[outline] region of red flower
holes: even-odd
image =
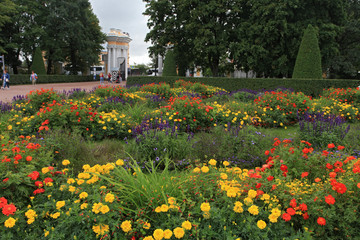
[[[269,155],[270,151],[269,153],[269,150],[266,150],[265,153],[265,155]]]
[[[23,158],[22,157],[20,154],[17,154],[14,158],[15,161],[17,161]]]
[[[260,188],[262,184],[261,183],[257,183],[256,188]]]
[[[16,209],[15,205],[11,204],[6,204],[8,205],[4,205],[2,211],[3,214],[7,216],[12,215],[15,213]]]
[[[322,226],[326,225],[326,221],[323,217],[319,217],[317,220],[317,223]]]
[[[37,189],[34,191],[33,192],[34,195],[39,194],[44,192],[46,191],[42,188],[38,188],[40,189]]]
[[[330,144],[328,144],[328,148],[334,148],[336,146],[332,143]]]
[[[307,172],[303,172],[301,175],[302,179],[303,178],[307,177],[309,173]]]
[[[271,181],[275,178],[274,177],[270,175],[270,176],[267,177],[268,182],[269,181]]]
[[[7,206],[7,199],[6,199],[3,197],[1,197],[0,200],[0,209],[4,207],[6,204]]]
[[[341,168],[343,165],[344,164],[340,161],[336,161],[334,164],[335,167],[337,168]]]
[[[325,202],[329,204],[330,205],[334,204],[335,202],[335,198],[331,195],[327,195],[329,196],[325,196]]]
[[[39,172],[35,171],[32,172],[32,173],[27,176],[31,178],[31,180],[38,180],[36,179],[40,176]]]
[[[309,216],[307,212],[302,215],[304,220],[306,220],[310,217]]]
[[[45,178],[44,181],[44,183],[47,184],[49,182],[53,182],[54,180],[53,179],[48,177],[49,178]]]
[[[339,150],[341,150],[345,148],[344,146],[340,146],[339,144],[338,149]]]
[[[6,183],[9,179],[10,178],[5,178],[3,181],[3,183]]]
[[[42,185],[44,185],[42,181],[36,181],[35,184],[36,187],[40,187],[40,188],[44,186]]]
[[[288,208],[286,211],[288,214],[292,216],[296,214],[296,211],[292,208]]]
[[[27,156],[26,159],[26,161],[30,161],[28,162],[32,161],[32,156]]]
[[[288,169],[286,165],[282,164],[280,167],[280,170],[283,171],[287,171],[287,169]]]
[[[286,221],[290,221],[291,219],[291,215],[287,213],[285,213],[282,215],[282,219]]]
[[[334,190],[341,194],[345,193],[347,190],[347,188],[345,184],[341,183],[337,183],[333,188],[334,188]]]
[[[297,206],[296,199],[292,199],[290,202],[290,206],[293,208],[295,208]]]
[[[305,203],[301,203],[299,206],[299,209],[302,211],[307,211],[308,209],[307,205]]]

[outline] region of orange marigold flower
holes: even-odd
[[[302,211],[307,211],[308,209],[307,205],[305,203],[301,203],[299,206],[299,209]]]
[[[290,221],[291,219],[291,215],[287,213],[285,213],[282,215],[282,219],[286,221]]]
[[[337,174],[334,172],[330,172],[329,174],[330,178],[335,178]]]
[[[335,202],[335,198],[331,195],[327,195],[329,196],[325,196],[325,202],[329,204],[330,205],[334,204]]]
[[[326,225],[326,221],[323,217],[319,217],[317,220],[317,223],[322,226]]]
[[[296,214],[296,211],[292,208],[288,208],[286,211],[288,214],[292,216]]]
[[[2,213],[7,216],[11,215],[15,215],[14,214],[16,210],[16,209],[15,205],[11,204],[8,204],[4,205],[2,209]]]
[[[297,206],[296,199],[292,199],[291,201],[290,199],[290,205],[293,209],[294,208]]]
[[[330,144],[328,144],[328,148],[334,148],[336,146],[332,143]]]
[[[307,177],[309,173],[308,172],[304,172],[301,174],[301,178],[303,178]]]
[[[315,178],[315,182],[320,182],[322,180],[319,178]]]
[[[358,188],[360,188],[360,181],[357,185]]]

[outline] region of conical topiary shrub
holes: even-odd
[[[164,65],[162,76],[177,76],[176,65],[174,51],[172,50],[168,50],[165,56]]]
[[[39,75],[45,75],[46,73],[44,62],[42,56],[42,54],[40,48],[36,48],[33,58],[33,61],[31,66],[31,70],[33,71]]]
[[[292,78],[301,78],[320,79],[322,78],[321,55],[319,45],[315,28],[311,25],[308,26],[304,33],[296,60]]]

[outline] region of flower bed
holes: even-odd
[[[50,90],[43,90],[32,93],[8,107],[1,119],[0,132],[0,236],[6,239],[185,239],[354,239],[358,236],[360,196],[360,161],[354,153],[358,151],[356,143],[346,145],[345,136],[348,130],[338,124],[351,121],[357,123],[359,116],[357,106],[330,97],[313,99],[301,93],[267,92],[256,97],[254,103],[231,93],[221,98],[216,93],[224,91],[203,85],[178,81],[175,90],[164,84],[159,85],[153,84],[139,88],[129,89],[102,87],[91,93],[78,94],[76,99],[70,99],[68,94],[58,94]],[[124,157],[113,156],[110,162],[91,166],[85,161],[80,172],[74,168],[77,159],[59,159],[58,154],[63,149],[55,148],[47,139],[51,131],[64,131],[64,135],[76,133],[93,144],[102,139],[121,139]],[[285,129],[303,120],[300,137],[312,138],[317,144],[313,145],[306,139],[275,139],[270,143],[260,127]],[[323,123],[312,126],[313,132],[306,130],[305,121],[309,127],[315,120]],[[325,137],[331,133],[337,136],[336,141]],[[319,125],[323,136],[317,136]],[[131,158],[124,152],[131,153]]]

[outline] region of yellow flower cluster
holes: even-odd
[[[121,229],[126,233],[132,230],[132,226],[131,221],[127,220],[125,221],[123,221],[121,225]]]
[[[105,214],[110,211],[110,208],[106,205],[105,205],[100,202],[101,203],[94,203],[92,209],[92,210],[95,214],[99,214],[101,212],[103,214]]]
[[[105,233],[109,232],[109,225],[101,224],[97,225],[95,225],[92,227],[93,231],[98,235],[96,236],[100,236],[101,235],[102,237]]]
[[[35,213],[37,212],[31,209],[29,209],[25,214],[25,215],[28,219],[27,222],[28,224],[32,224],[35,220],[35,219],[38,215]]]

